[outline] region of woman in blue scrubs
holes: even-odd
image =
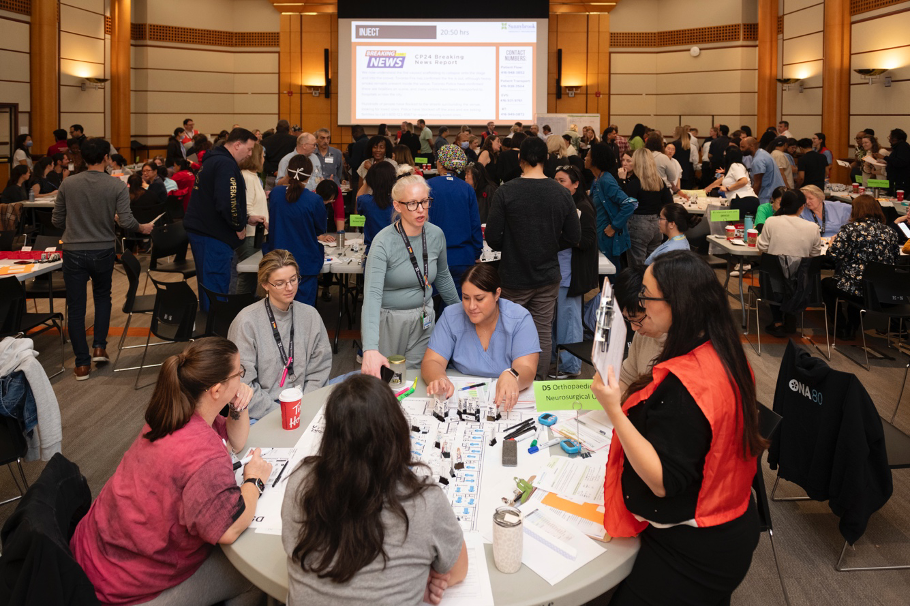
[[[446,376],[446,368],[450,365],[460,373],[471,376],[498,377],[494,402],[507,411],[512,409],[517,401],[519,392],[532,384],[536,373],[540,349],[537,331],[531,315],[525,308],[501,297],[500,279],[497,270],[488,264],[478,264],[470,267],[462,276],[462,306],[452,305],[447,307],[437,322],[421,365],[421,374],[427,386],[427,394],[445,394],[446,399],[454,394],[454,386]]]

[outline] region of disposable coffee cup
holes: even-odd
[[[286,430],[291,430],[298,429],[300,425],[300,421],[302,392],[297,386],[283,390],[279,395],[279,400],[281,411],[282,428]]]
[[[735,226],[731,225],[727,225],[725,228],[726,235],[726,239],[729,240],[733,240],[735,237],[736,230]]]
[[[852,189],[853,193],[858,193],[859,185],[859,184],[854,182],[852,185]]]
[[[758,229],[750,229],[747,233],[747,242],[749,247],[757,247],[757,241],[759,234]]]
[[[865,194],[865,192],[866,188],[863,186],[858,186],[858,193],[861,194]]]
[[[896,194],[897,200],[902,202],[904,199],[904,190],[896,190]]]

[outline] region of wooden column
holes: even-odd
[[[848,157],[848,146],[850,142],[849,126],[850,104],[851,24],[849,0],[826,0],[824,20],[824,46],[822,114],[822,131],[826,134],[827,146],[835,159]],[[850,173],[835,163],[831,166],[830,181],[848,183]]]
[[[112,25],[111,44],[111,80],[110,84],[111,104],[111,141],[114,147],[130,159],[131,120],[131,0],[111,0],[110,8]]]
[[[756,133],[762,133],[769,126],[776,125],[778,120],[777,109],[777,78],[778,36],[777,32],[778,12],[778,0],[758,0],[758,37],[757,128]]]
[[[59,127],[59,92],[57,0],[31,0],[30,40],[30,99],[31,119],[30,132],[34,142],[32,150],[39,154],[44,154],[48,147],[54,143],[53,131]]]

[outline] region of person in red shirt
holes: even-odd
[[[92,582],[98,599],[105,604],[130,605],[150,602],[210,605],[241,596],[246,605],[262,594],[229,563],[222,551],[213,545],[233,543],[252,521],[258,500],[271,473],[271,466],[256,448],[242,472],[244,481],[238,486],[230,454],[240,452],[247,440],[250,421],[247,409],[253,390],[241,381],[245,371],[235,344],[218,336],[195,341],[181,354],[169,357],[163,364],[145,415],[146,423],[84,518],[79,523],[69,544],[75,558]],[[218,413],[227,404],[231,408],[227,419]]]
[[[63,129],[58,129],[53,131],[55,139],[55,143],[48,148],[46,156],[51,157],[58,153],[64,153],[68,151],[67,138],[67,131]]]
[[[192,118],[188,118],[183,121],[184,134],[181,140],[181,144],[187,147],[192,146],[194,138],[200,132],[194,129],[194,122]]]
[[[195,174],[191,168],[190,163],[183,159],[174,161],[170,159],[166,161],[167,168],[174,168],[174,173],[171,178],[177,183],[178,189],[169,193],[169,195],[174,196],[180,199],[184,210],[187,208],[195,181]]]

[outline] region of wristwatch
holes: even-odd
[[[247,479],[240,485],[242,486],[248,483],[253,483],[259,493],[259,497],[264,493],[265,486],[262,480],[256,477],[252,477]]]
[[[517,379],[519,379],[519,373],[513,368],[511,367],[506,370],[510,373]]]

